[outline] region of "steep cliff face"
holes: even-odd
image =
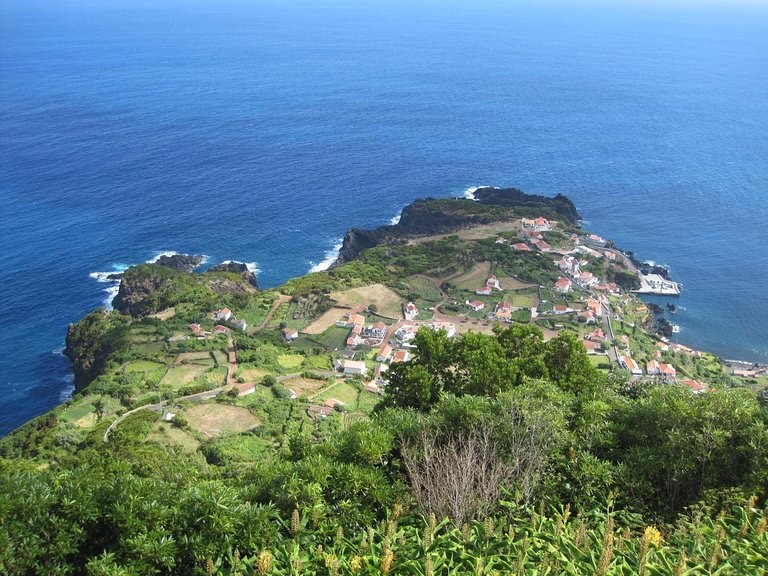
[[[75,377],[75,390],[80,391],[103,371],[106,362],[110,354],[121,344],[123,331],[128,325],[128,319],[117,314],[99,310],[87,315],[76,324],[70,324],[67,331],[64,354],[70,359]]]
[[[248,284],[258,290],[260,289],[256,275],[251,271],[245,263],[234,261],[227,261],[209,268],[207,272],[222,272],[236,274],[242,277],[243,280]]]
[[[160,309],[160,304],[154,296],[160,289],[171,284],[178,273],[172,269],[156,264],[148,264],[129,268],[122,276],[118,292],[112,303],[114,308],[124,314],[136,317],[156,312]]]

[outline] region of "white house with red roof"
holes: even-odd
[[[586,339],[595,342],[602,342],[606,340],[606,336],[604,332],[601,328],[598,328],[585,336]]]
[[[402,343],[409,342],[414,339],[418,331],[419,327],[418,325],[401,325],[396,331],[394,335]]]
[[[564,314],[574,312],[573,308],[572,308],[567,305],[562,304],[558,304],[553,307],[553,313],[556,314]]]
[[[706,392],[707,386],[699,381],[691,379],[685,379],[683,380],[679,380],[680,384],[684,385],[691,389],[694,394],[700,394]]]
[[[547,231],[551,230],[551,224],[546,218],[538,217],[534,219],[522,218],[522,224],[523,230],[529,230],[539,232]]]
[[[624,356],[619,359],[620,364],[624,369],[628,370],[631,374],[639,376],[643,374],[643,371],[639,367],[635,361],[631,356]]]
[[[367,369],[365,362],[345,359],[341,360],[336,360],[335,363],[336,368],[345,374],[360,375],[366,375]]]
[[[299,334],[297,330],[291,328],[285,327],[287,328],[284,328],[282,332],[283,332],[284,339],[289,342],[290,342],[298,338]]]
[[[392,353],[392,347],[388,344],[386,344],[381,347],[375,359],[379,362],[387,362],[390,360]]]
[[[571,291],[572,287],[572,283],[570,279],[564,277],[560,277],[554,285],[555,290],[561,293],[567,293]]]
[[[413,320],[418,314],[418,309],[413,302],[409,302],[403,306],[403,315],[406,320]]]
[[[542,252],[548,252],[552,251],[552,246],[542,239],[536,239],[531,241],[531,245],[535,247]]]
[[[517,251],[526,252],[530,252],[531,248],[526,244],[522,242],[520,242],[512,245],[513,250]]]
[[[450,338],[454,336],[456,331],[455,325],[451,322],[439,321],[434,321],[426,326],[431,329],[436,331],[441,330],[445,331],[447,337]]]
[[[476,312],[481,310],[485,307],[485,303],[475,300],[471,301],[466,301],[465,304],[474,311]]]
[[[212,318],[215,320],[227,321],[231,318],[232,314],[231,310],[227,308],[224,308],[217,310],[213,313]]]
[[[399,349],[394,352],[394,354],[392,359],[392,363],[399,363],[408,361],[410,358],[410,351],[403,349]]]
[[[587,308],[593,312],[595,316],[602,317],[603,313],[603,305],[601,301],[594,298],[588,297],[585,302]]]
[[[506,302],[500,302],[495,305],[494,314],[497,319],[509,321],[511,319],[512,309],[511,305]]]
[[[577,278],[577,282],[584,287],[589,287],[594,286],[600,283],[599,279],[591,272],[582,272]]]
[[[476,295],[481,295],[486,296],[491,294],[492,292],[492,287],[488,286],[484,286],[475,290]]]

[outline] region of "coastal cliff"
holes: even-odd
[[[393,245],[405,243],[408,239],[441,234],[450,234],[466,228],[502,221],[521,216],[544,216],[565,221],[570,225],[576,225],[579,217],[574,204],[566,197],[559,194],[552,198],[527,194],[515,188],[504,189],[487,187],[479,189],[474,193],[475,201],[464,198],[442,199],[427,198],[415,201],[403,209],[398,223],[379,227],[373,230],[353,228],[345,234],[338,257],[331,267],[336,268],[355,259],[362,251],[382,244]]]
[[[253,293],[259,290],[257,278],[243,263],[228,262],[215,266],[201,274],[191,274],[185,265],[181,269],[160,264],[147,264],[131,267],[122,276],[118,292],[113,301],[113,307],[122,313],[135,317],[145,316],[184,302],[198,302],[201,297],[213,302],[216,296]]]
[[[117,349],[122,343],[125,329],[129,322],[128,318],[113,314],[109,314],[102,310],[97,310],[87,315],[77,323],[68,326],[64,353],[71,362],[75,379],[74,384],[76,393],[81,391],[96,377],[103,372],[106,363],[111,353]]]

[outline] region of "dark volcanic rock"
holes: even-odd
[[[227,261],[209,268],[207,272],[222,272],[238,274],[247,282],[256,289],[260,289],[256,276],[248,267],[245,263],[234,261]]]
[[[552,198],[538,195],[527,194],[518,189],[512,188],[502,188],[485,187],[477,189],[474,193],[474,197],[479,203],[503,206],[537,208],[555,212],[572,224],[576,224],[579,219],[579,215],[573,202],[561,193]]]
[[[112,304],[115,309],[124,314],[128,314],[134,317],[157,312],[157,303],[152,300],[151,296],[162,287],[170,282],[175,275],[175,271],[158,264],[147,264],[130,268],[123,274],[117,294],[113,300]]]
[[[172,255],[162,255],[156,260],[155,264],[178,271],[191,272],[201,264],[205,260],[204,256],[197,255],[177,254]]]

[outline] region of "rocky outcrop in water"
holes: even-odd
[[[194,270],[204,262],[205,258],[206,257],[198,255],[176,254],[171,255],[161,255],[154,263],[160,266],[183,272],[191,272]]]

